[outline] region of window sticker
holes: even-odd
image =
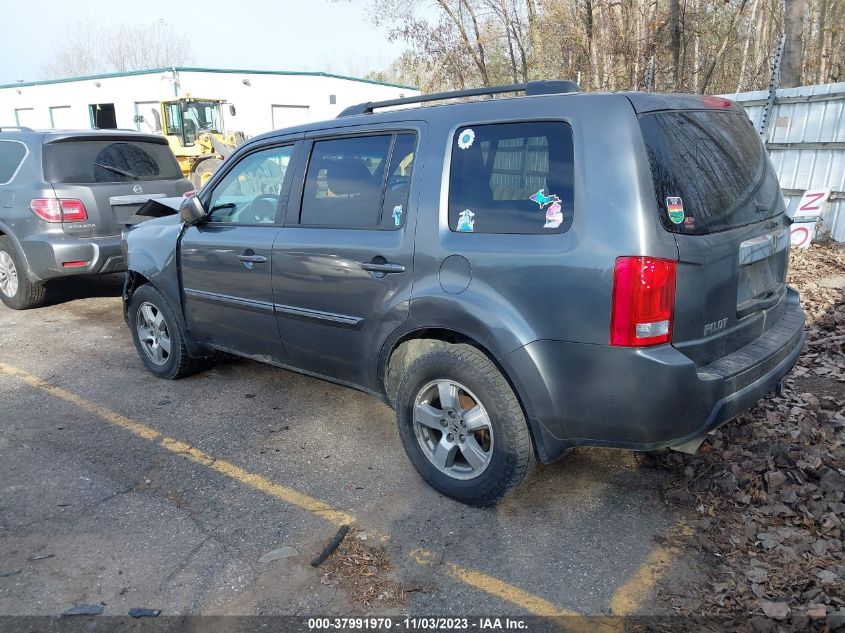
[[[560,199],[557,195],[553,194],[546,195],[543,188],[531,196],[530,199],[539,205],[541,210],[549,205],[546,211],[545,222],[542,228],[549,229],[556,229],[562,224],[563,220],[562,208]]]
[[[550,229],[555,229],[559,227],[563,220],[562,208],[560,203],[556,201],[549,206],[546,212],[546,221],[543,228]]]
[[[468,209],[466,209],[459,214],[457,226],[457,232],[474,232],[474,217],[475,213]]]
[[[666,203],[667,211],[670,221],[675,224],[683,224],[685,214],[681,197],[666,197]]]
[[[475,139],[475,133],[473,129],[469,128],[461,133],[458,138],[458,147],[463,150],[470,148],[473,144]]]
[[[553,194],[548,195],[548,196],[544,194],[544,189],[541,189],[531,196],[530,195],[530,200],[537,203],[540,207],[542,209],[549,204],[561,202],[558,196]]]
[[[392,212],[392,216],[394,220],[394,225],[398,227],[401,225],[402,205],[398,204],[393,208]]]

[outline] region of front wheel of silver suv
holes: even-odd
[[[528,479],[535,463],[534,449],[523,411],[511,387],[493,363],[481,352],[472,346],[461,344],[437,347],[419,356],[407,368],[397,391],[396,408],[399,431],[406,452],[421,476],[433,487],[442,493],[470,505],[492,506]]]
[[[8,307],[17,310],[22,310],[40,307],[45,303],[45,290],[44,285],[30,280],[23,262],[19,256],[10,238],[6,236],[0,236],[0,299]]]

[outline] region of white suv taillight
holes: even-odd
[[[59,222],[74,222],[88,220],[87,211],[83,203],[77,199],[66,199],[51,198],[47,199],[33,199],[30,204],[30,208],[35,215],[48,222],[58,223]]]
[[[620,257],[615,262],[610,345],[638,347],[665,343],[671,340],[673,320],[676,279],[676,261],[647,257]]]

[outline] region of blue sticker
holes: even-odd
[[[474,232],[474,212],[468,209],[466,209],[459,214],[457,226],[457,232]]]
[[[461,133],[458,138],[458,145],[460,149],[465,150],[472,146],[474,142],[475,138],[475,132],[470,127]]]
[[[393,209],[392,214],[394,221],[394,225],[398,227],[401,225],[402,205],[396,205]]]

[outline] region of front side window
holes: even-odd
[[[452,141],[452,155],[449,186],[449,226],[452,231],[470,233],[533,234],[561,233],[571,226],[574,205],[573,182],[574,176],[572,130],[565,122],[524,122],[461,127],[457,130]]]
[[[294,146],[277,147],[249,154],[238,162],[215,187],[211,195],[207,206],[212,222],[240,224],[271,224],[276,222],[280,198]]]
[[[365,136],[319,141],[314,143],[303,192],[300,223],[304,225],[317,225],[347,228],[397,228],[403,225],[407,203],[416,142],[416,135],[408,133]]]
[[[0,184],[5,184],[11,181],[11,180],[16,173],[27,153],[26,145],[17,141],[0,141]]]

